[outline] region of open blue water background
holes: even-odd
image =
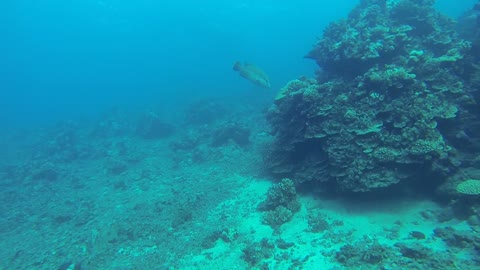
[[[166,0],[162,1],[144,0],[135,1],[115,0],[48,0],[44,1],[24,0],[5,0],[0,2],[0,119],[4,127],[36,125],[81,116],[95,115],[116,105],[137,108],[152,106],[161,106],[166,114],[174,114],[177,109],[192,100],[203,97],[216,96],[227,97],[258,90],[258,95],[271,95],[289,80],[302,75],[312,76],[316,68],[312,61],[303,58],[321,34],[323,29],[329,22],[347,15],[349,11],[358,1],[350,0],[322,1],[307,0],[289,1],[282,0],[188,1]],[[260,66],[270,75],[272,83],[271,93],[262,92],[242,79],[230,69],[235,60],[248,60]],[[437,4],[440,10],[456,17],[472,6],[475,0],[440,0]]]

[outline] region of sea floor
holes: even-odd
[[[66,269],[74,264],[81,265],[81,269],[329,269],[473,269],[480,269],[476,252],[467,245],[454,246],[439,235],[438,229],[472,233],[474,228],[466,221],[453,218],[437,219],[445,210],[445,206],[420,198],[371,199],[367,202],[354,199],[325,197],[314,192],[296,194],[301,207],[292,219],[275,229],[265,223],[259,204],[267,198],[267,191],[280,179],[267,179],[262,168],[262,141],[266,140],[264,132],[252,133],[252,144],[242,148],[233,143],[218,147],[200,146],[206,158],[198,160],[187,151],[177,152],[171,150],[175,137],[161,140],[145,140],[140,138],[120,136],[79,143],[78,149],[95,149],[94,154],[86,155],[78,154],[69,159],[71,152],[45,152],[46,137],[59,132],[55,129],[39,131],[30,135],[3,136],[4,152],[0,177],[0,269]],[[320,219],[321,226],[313,228],[312,215]]]

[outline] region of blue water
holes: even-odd
[[[332,79],[333,90],[328,89],[329,82],[302,79],[285,88],[288,82],[303,76],[315,78],[320,67],[312,60],[306,58],[328,24],[346,17],[360,0],[275,0],[197,1],[189,0],[0,0],[0,269],[113,269],[361,269],[414,269],[452,269],[457,266],[479,267],[477,231],[480,227],[478,197],[469,197],[470,185],[461,192],[463,201],[442,189],[441,183],[478,185],[478,129],[476,105],[478,80],[478,70],[465,64],[448,71],[448,64],[465,60],[442,50],[452,45],[438,37],[432,42],[443,55],[408,47],[397,60],[411,59],[409,68],[420,70],[419,79],[396,65],[382,67],[389,77],[370,93],[358,92],[371,102],[395,102],[381,88],[402,75],[422,90],[415,101],[422,105],[423,93],[434,103],[429,109],[442,105],[448,112],[428,111],[430,118],[418,125],[389,113],[397,108],[361,115],[363,107],[355,108],[355,92]],[[345,165],[342,161],[352,161],[352,168],[381,168],[373,175],[384,182],[367,183],[373,190],[348,190],[337,195],[337,179],[349,179],[352,187],[360,182],[361,170],[344,172],[331,169]],[[237,60],[255,64],[268,75],[272,87],[267,89],[251,83],[231,68]],[[436,8],[454,19],[471,9],[478,0],[437,0]],[[445,67],[444,74],[453,75],[435,86],[431,67]],[[459,99],[459,104],[451,104],[427,91],[446,92]],[[406,95],[412,90],[399,79],[393,95]],[[338,136],[340,123],[353,123],[348,137]],[[334,105],[348,101],[354,105],[335,112]],[[433,202],[433,188],[448,198]],[[341,119],[323,122],[330,110]],[[276,98],[282,87],[293,99]],[[296,136],[311,127],[319,128],[297,140]],[[377,67],[368,67],[373,85]],[[370,134],[394,138],[382,141]],[[315,108],[326,98],[333,101]],[[376,157],[379,163],[368,163]]]
[[[144,106],[161,103],[167,106],[200,96],[215,96],[248,91],[251,87],[230,70],[232,63],[237,60],[252,61],[268,71],[272,81],[272,89],[278,89],[290,79],[303,75],[312,75],[315,69],[313,61],[303,59],[327,23],[345,16],[358,1],[346,0],[328,2],[308,0],[288,1],[138,1],[50,1],[5,0],[0,5],[0,75],[0,116],[3,123],[28,125],[34,123],[55,121],[74,116],[95,114],[113,105]],[[471,6],[474,0],[455,2],[444,0],[437,3],[440,8],[455,17]]]

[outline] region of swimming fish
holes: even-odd
[[[240,76],[241,76],[254,83],[260,86],[265,88],[269,88],[271,87],[268,75],[262,70],[256,66],[252,64],[246,63],[242,64],[240,61],[236,61],[232,69],[238,72],[239,72]]]

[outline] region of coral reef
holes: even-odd
[[[353,266],[358,265],[363,263],[374,264],[378,264],[391,255],[392,251],[386,247],[383,246],[378,243],[374,242],[366,241],[367,242],[357,243],[355,245],[349,244],[342,246],[335,256],[336,260],[343,265],[348,266]]]
[[[328,182],[338,190],[358,192],[365,192],[407,182],[420,189],[432,189],[453,175],[461,168],[475,165],[479,161],[474,153],[480,146],[477,141],[480,121],[477,113],[478,89],[472,83],[474,58],[471,43],[458,37],[454,21],[436,11],[431,0],[413,1],[406,0],[398,1],[364,0],[352,11],[347,19],[330,24],[319,41],[308,56],[316,61],[321,68],[317,79],[301,78],[290,82],[280,91],[268,113],[268,119],[277,138],[268,156],[267,162],[271,172],[281,177],[290,177],[300,184],[309,181],[317,183]]]
[[[405,242],[398,242],[391,246],[381,245],[377,240],[365,239],[349,244],[343,245],[335,254],[335,258],[344,268],[351,269],[391,269],[395,268],[410,269],[425,269],[426,266],[430,269],[454,269],[459,267],[456,265],[455,256],[447,253],[434,250],[418,242],[409,243]],[[359,265],[370,265],[373,267],[359,268]]]
[[[252,242],[248,243],[242,251],[242,258],[247,262],[249,266],[254,266],[261,262],[261,261],[270,257],[273,255],[273,251],[275,247],[276,246],[267,239],[265,238],[258,242]]]
[[[272,102],[252,92],[242,99],[232,97],[181,105],[166,116],[157,111],[128,113],[116,108],[96,120],[67,121],[51,127],[34,128],[11,133],[5,129],[0,130],[0,269],[356,269],[480,269],[480,195],[480,123],[479,118],[480,79],[478,42],[467,35],[462,39],[457,36],[454,22],[435,12],[431,1],[363,0],[346,20],[332,24],[310,55],[323,67],[316,79],[302,78],[289,82],[278,94],[267,115],[275,137],[267,133],[263,106]],[[438,204],[414,193],[410,187],[433,191],[447,199]],[[271,184],[263,160],[280,182]],[[410,195],[402,197],[376,196],[402,192]],[[336,196],[336,190],[361,193]],[[166,123],[174,123],[174,131]]]
[[[264,223],[265,223],[276,229],[283,224],[287,222],[293,217],[294,213],[300,209],[300,205],[297,200],[297,196],[294,182],[288,178],[284,178],[281,182],[273,185],[268,191],[266,200],[261,203],[258,207],[260,211],[266,211],[264,214]]]
[[[318,211],[312,211],[308,216],[308,231],[316,233],[322,232],[327,230],[331,227],[327,220],[325,215],[322,213]]]
[[[480,247],[480,238],[474,235],[472,235],[470,231],[458,231],[451,227],[444,228],[438,228],[434,230],[435,236],[441,239],[450,247],[455,248],[459,248],[463,249],[468,248],[478,250]]]

